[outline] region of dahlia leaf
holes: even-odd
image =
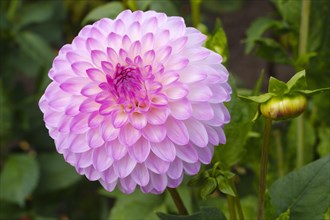
[[[112,18],[116,17],[119,13],[125,9],[124,5],[120,2],[109,2],[111,3],[104,4],[96,8],[89,12],[83,20],[82,23],[82,25],[84,25],[88,23],[105,17]]]
[[[174,215],[162,213],[158,212],[157,214],[160,219],[163,220],[207,220],[216,220],[214,219],[221,220],[226,220],[226,218],[224,214],[217,208],[213,207],[200,207],[200,211],[191,215],[185,215],[187,216],[179,215]]]
[[[292,64],[293,61],[291,59],[288,55],[284,47],[274,40],[269,38],[260,38],[256,40],[255,41],[258,46],[256,50],[256,55],[267,60],[278,63],[283,64]]]
[[[212,177],[208,177],[204,182],[201,188],[200,194],[202,199],[206,199],[209,195],[213,193],[217,187],[217,183],[216,179]]]
[[[221,192],[227,195],[229,195],[235,197],[236,197],[236,195],[231,185],[231,183],[229,179],[224,176],[220,175],[218,177],[217,175],[216,181],[217,179],[218,188]]]
[[[268,91],[269,93],[273,93],[277,95],[281,95],[285,93],[288,89],[288,86],[284,82],[277,79],[273,77],[270,77]]]
[[[306,95],[309,96],[315,95],[326,91],[329,90],[330,90],[330,87],[326,87],[328,88],[324,88],[312,90],[299,90],[295,91]]]
[[[58,154],[53,153],[51,154],[44,154],[38,155],[38,161],[40,169],[40,173],[41,177],[38,189],[38,191],[43,192],[53,191],[62,189],[68,187],[81,179],[81,176],[77,174],[74,168],[64,161],[62,156]]]
[[[305,166],[298,170],[294,171],[274,182],[270,188],[270,194],[272,203],[276,209],[276,215],[278,216],[290,208],[290,220],[301,219],[323,219],[323,215],[329,206],[330,196],[330,180],[329,176],[330,170],[330,154]]]
[[[38,165],[35,159],[28,155],[20,154],[16,154],[18,155],[13,155],[8,158],[1,173],[0,177],[0,198],[7,201],[19,204],[22,207],[26,198],[30,195],[37,185],[39,177],[39,172]]]
[[[259,103],[260,104],[265,102],[272,98],[272,97],[276,95],[277,94],[271,93],[264,93],[266,94],[262,94],[257,96],[248,96],[238,95],[238,97],[246,101]]]
[[[303,90],[307,88],[306,75],[306,74],[305,70],[303,70],[297,73],[286,83],[288,87],[290,93],[291,92],[297,90]]]

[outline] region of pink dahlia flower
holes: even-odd
[[[198,173],[201,165],[210,163],[215,145],[226,142],[222,126],[230,121],[230,116],[223,102],[230,100],[231,89],[227,82],[228,72],[222,64],[221,56],[203,47],[206,36],[193,28],[186,27],[182,17],[168,17],[162,13],[137,11],[133,13],[126,9],[113,20],[105,18],[83,28],[73,42],[62,47],[54,60],[49,75],[52,81],[41,98],[39,105],[44,115],[44,120],[51,136],[55,141],[57,151],[64,155],[65,160],[76,168],[77,172],[93,181],[98,180],[107,191],[112,191],[117,184],[122,193],[132,193],[138,185],[144,193],[162,193],[167,187],[176,188],[182,181],[184,174],[193,175]]]

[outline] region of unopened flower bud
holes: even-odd
[[[278,97],[273,97],[269,100],[266,102],[261,104],[260,106],[260,110],[263,116],[275,120],[282,120],[296,117],[305,111],[307,104],[307,100],[305,96],[301,94],[297,94],[293,95],[286,95]]]

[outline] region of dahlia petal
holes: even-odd
[[[220,126],[229,122],[230,120],[230,116],[228,111],[225,106],[221,103],[219,104],[213,104],[211,105],[213,109],[214,113],[214,118],[211,120],[206,121],[206,123],[212,126]]]
[[[169,106],[171,113],[172,117],[179,120],[184,120],[190,118],[192,114],[192,107],[190,102],[186,99],[182,99],[174,102],[169,102]]]
[[[166,106],[168,102],[168,100],[166,96],[162,94],[157,94],[153,96],[151,100],[151,104],[152,102],[153,106],[158,106],[156,107],[162,106]]]
[[[151,152],[150,153],[146,161],[145,162],[146,167],[153,172],[158,174],[162,174],[166,173],[170,165],[170,162],[164,161]]]
[[[86,168],[92,165],[93,163],[93,156],[92,158],[93,149],[87,151],[82,153],[78,156],[79,158],[77,162],[77,166],[80,168]]]
[[[118,63],[118,55],[116,51],[112,48],[108,47],[107,50],[107,54],[110,61],[110,62],[116,64],[114,63]],[[118,52],[119,54],[119,50],[120,50],[119,48]],[[108,69],[110,69],[109,66]],[[103,69],[104,71],[104,68]]]
[[[68,105],[65,110],[65,115],[71,116],[75,116],[79,114],[81,112],[79,111],[80,105],[86,98],[82,96],[72,96],[70,101]]]
[[[177,153],[177,157],[184,161],[188,163],[194,163],[198,161],[198,155],[196,150],[190,143],[184,146],[177,146],[176,149]]]
[[[87,69],[86,72],[89,78],[94,81],[97,82],[102,82],[106,81],[106,78],[104,73],[98,69],[94,68],[89,68],[91,69]],[[101,68],[101,64],[100,62],[100,66]]]
[[[199,32],[197,33],[195,33],[187,35],[188,37],[188,41],[186,45],[189,49],[189,47],[194,47],[202,45],[205,41],[207,37],[206,35],[202,34]]]
[[[91,149],[87,142],[86,141],[86,135],[84,134],[76,135],[75,136],[71,142],[70,143],[70,147],[69,145],[70,151],[72,151],[74,153],[83,153],[89,151]]]
[[[122,37],[118,34],[113,32],[109,32],[111,33],[107,36],[108,48],[110,48],[114,50],[114,52],[118,52],[120,48]],[[109,53],[108,54],[109,56]]]
[[[104,103],[100,106],[99,111],[100,114],[105,116],[111,114],[116,108],[115,104],[114,103],[110,101],[108,102],[103,102],[107,99],[108,99],[108,95],[105,93],[99,93],[95,99],[98,102]],[[112,116],[112,118],[115,117],[116,116]],[[105,100],[101,100],[101,99],[105,99]],[[105,95],[105,96],[102,95],[106,94]],[[117,112],[116,114],[118,114]],[[117,120],[119,120],[118,118]],[[117,122],[118,124],[118,121]]]
[[[113,171],[113,166],[110,166],[110,167],[101,173],[101,180],[99,181],[103,181],[109,183],[117,182],[118,176],[114,170]]]
[[[155,51],[153,50],[149,50],[145,52],[143,56],[143,58],[144,62],[148,63],[153,64],[153,63],[155,59]]]
[[[93,166],[89,166],[91,167],[84,168],[83,171],[86,177],[91,181],[96,181],[96,180],[100,179],[101,176],[100,172],[98,172]]]
[[[192,119],[185,120],[184,122],[187,128],[189,135],[191,141],[195,144],[200,147],[204,147],[207,145],[208,141],[208,136],[205,128],[203,124],[195,119],[191,118]]]
[[[65,115],[63,115],[63,116],[60,120],[58,124],[58,131],[64,134],[66,134],[70,133],[70,128],[71,122],[73,118],[69,116]]]
[[[116,19],[114,23],[114,29],[115,33],[120,34],[118,35],[122,35],[124,34],[126,29],[125,26],[124,22],[120,19]]]
[[[188,37],[186,36],[182,36],[184,37],[180,37],[170,42],[171,45],[173,50],[172,53],[175,54],[176,54],[182,51],[184,48],[188,40]]]
[[[94,67],[93,66],[91,63],[83,61],[79,61],[77,62],[76,62],[72,64],[71,63],[71,68],[75,74],[79,76],[79,77],[85,77],[87,74],[87,70]],[[85,78],[81,78],[83,79]]]
[[[161,76],[160,81],[161,82],[163,86],[168,86],[172,84],[173,83],[174,83],[179,80],[180,77],[178,73],[174,71],[168,71],[166,72]]]
[[[135,145],[128,147],[128,152],[131,157],[137,161],[137,162],[142,163],[146,160],[150,152],[150,142],[143,138],[140,138],[136,143]]]
[[[68,51],[70,52],[66,53],[66,55],[65,55],[67,59],[71,64],[82,61],[86,61],[84,62],[88,61],[88,58],[78,53],[72,51]]]
[[[55,74],[57,72],[68,72],[66,73],[71,74],[71,67],[70,63],[66,60],[64,60],[58,57],[56,57],[53,62],[53,66],[52,64],[53,70],[53,74]]]
[[[123,179],[118,180],[120,181],[119,187],[122,192],[126,194],[130,194],[131,193],[135,190],[136,186],[136,182],[133,180],[131,176],[128,176]]]
[[[69,103],[71,99],[71,97],[66,95],[61,94],[59,90],[59,95],[57,97],[55,96],[48,100],[48,105],[52,108],[58,111],[64,111],[64,110]]]
[[[64,151],[63,154],[65,161],[69,163],[70,165],[75,166],[76,166],[78,160],[77,156],[78,155],[69,151]]]
[[[221,144],[225,144],[226,142],[226,137],[222,127],[218,127],[214,128],[216,131],[219,137],[219,143]]]
[[[167,63],[168,70],[178,71],[183,69],[188,65],[189,61],[190,60],[184,57],[176,57],[175,59],[173,58],[170,59]]]
[[[162,62],[164,63],[169,59],[172,52],[172,47],[169,46],[165,46],[157,50],[157,52],[155,62]]]
[[[106,150],[104,146],[94,149],[93,150],[93,165],[96,170],[100,172],[102,172],[107,169],[112,165],[113,161],[108,155]]]
[[[128,116],[126,112],[122,111],[114,111],[111,116],[112,121],[115,128],[119,128],[123,126],[127,123],[128,119]]]
[[[142,135],[149,141],[156,143],[163,141],[166,136],[166,130],[165,126],[159,125],[154,125],[148,124],[142,131]]]
[[[70,128],[71,132],[78,134],[84,133],[89,130],[88,124],[88,120],[89,114],[87,113],[83,113],[85,114],[80,114],[76,116],[74,116],[72,122],[71,120]]]
[[[141,136],[141,132],[133,127],[129,124],[126,125],[120,128],[119,139],[120,142],[126,146],[131,146],[137,142],[137,141]]]
[[[87,132],[87,136],[86,136],[88,143],[88,144],[91,148],[95,148],[99,147],[104,144],[104,141],[102,137],[101,130],[99,127],[95,127],[97,128],[92,128]]]
[[[193,163],[189,163],[183,162],[183,167],[186,173],[190,175],[194,175],[198,173],[200,169],[201,163],[199,162]]]
[[[101,43],[97,40],[91,37],[90,37],[88,38],[87,38],[86,42],[86,46],[89,52],[90,52],[94,50],[102,50],[103,47],[102,47]]]
[[[115,128],[112,123],[110,118],[109,117],[105,117],[101,126],[102,133],[102,137],[104,141],[111,141],[117,138],[119,134],[120,129]]]
[[[167,176],[164,174],[160,174],[152,173],[151,171],[150,175],[150,179],[155,190],[159,192],[163,192],[166,189],[167,185]]]
[[[101,92],[101,91],[97,84],[93,82],[91,83],[90,83],[83,87],[81,91],[81,94],[87,97],[95,96],[97,94]]]
[[[207,164],[211,163],[211,162],[213,155],[213,147],[206,147],[202,148],[196,147],[195,149],[197,150],[199,157],[199,161],[203,163],[203,164]]]
[[[80,93],[82,89],[85,85],[89,83],[88,79],[87,78],[75,77],[76,78],[71,78],[62,83],[60,86],[61,89],[66,92],[75,95],[80,95]]]
[[[133,41],[139,40],[141,35],[141,24],[137,21],[136,21],[129,26],[130,33],[129,31],[130,37],[132,40]]]
[[[208,102],[197,102],[193,104],[192,105],[192,114],[195,119],[200,120],[211,120],[214,116],[214,114],[213,109]]]
[[[152,50],[154,47],[154,35],[151,33],[147,33],[142,37],[141,41],[142,51],[146,52],[147,51],[154,51]],[[146,60],[146,63],[151,63],[147,61],[149,60]],[[145,26],[143,29],[145,30]]]
[[[158,52],[159,48],[164,47],[162,46],[167,45],[170,38],[170,31],[166,29],[161,31],[157,33],[156,32],[154,46],[157,50]]]
[[[126,154],[123,158],[117,161],[114,161],[113,165],[114,171],[115,172],[118,174],[119,178],[124,178],[131,174],[136,165],[136,161],[132,160],[128,154]]]
[[[44,120],[48,125],[53,127],[57,127],[58,124],[60,119],[61,119],[61,114],[57,112],[46,112],[44,115]]]
[[[209,101],[211,103],[220,103],[225,101],[229,101],[227,100],[230,99],[230,95],[228,91],[226,91],[226,89],[220,85],[216,84],[217,85],[210,85],[210,88],[213,94]]]
[[[177,188],[181,183],[183,179],[183,175],[182,174],[179,178],[175,179],[168,178],[167,181],[168,179],[168,187],[171,188]]]
[[[158,22],[158,21],[156,17],[150,17],[150,18],[145,20],[142,24],[141,26],[143,27],[143,32],[146,33],[150,32],[154,32],[155,28],[156,26],[157,28]]]
[[[106,142],[105,146],[107,153],[108,156],[112,158],[116,161],[120,160],[121,159],[125,156],[127,155],[127,147],[121,144],[118,140],[116,140],[112,141]]]
[[[132,172],[131,176],[134,181],[139,185],[141,186],[145,186],[149,183],[150,179],[149,171],[148,170],[144,164],[141,164],[137,163],[133,171]]]
[[[148,123],[152,124],[153,125],[161,125],[165,123],[169,114],[168,108],[154,108],[150,109],[146,116]]]
[[[180,72],[180,80],[181,82],[189,84],[190,83],[197,83],[202,81],[207,78],[207,74],[200,66],[194,65],[190,65],[185,68],[185,69]]]
[[[167,170],[167,175],[172,179],[177,179],[182,175],[183,171],[183,164],[181,159],[177,158],[170,164],[168,171]]]
[[[169,99],[176,100],[181,99],[187,96],[189,92],[189,90],[182,84],[178,82],[177,82],[173,84],[167,89],[165,91],[166,94]]]
[[[79,108],[79,111],[83,113],[94,112],[99,110],[100,106],[101,105],[93,100],[94,99],[89,98],[82,102]]]
[[[208,135],[209,141],[209,142],[215,146],[219,144],[219,137],[216,131],[211,126],[205,125],[204,125]]]
[[[211,89],[207,86],[189,86],[189,92],[188,96],[187,96],[189,100],[193,101],[198,102],[208,101],[212,96],[213,95]]]
[[[102,180],[99,180],[101,184],[106,190],[110,192],[113,191],[117,184],[117,181],[111,182],[110,183]]]
[[[174,161],[174,160],[176,156],[176,150],[175,145],[168,139],[166,139],[159,143],[150,143],[151,149],[154,154],[161,159],[165,161],[171,162]]]
[[[166,128],[168,128],[167,131],[167,135],[175,144],[182,145],[186,145],[189,141],[189,134],[187,129],[185,125],[182,121],[179,121],[171,117],[168,117],[168,119],[165,124]]]
[[[135,112],[129,115],[129,120],[132,126],[137,129],[140,130],[146,126],[147,124],[147,120],[145,115],[143,114],[137,113],[139,112]]]
[[[161,26],[165,29],[167,29],[171,31],[171,39],[176,39],[184,35],[186,30],[185,22],[184,22],[183,18],[179,17],[170,17],[164,26]]]

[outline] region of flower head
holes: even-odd
[[[79,174],[84,175],[90,180],[99,180],[105,189],[112,191],[117,184],[123,193],[131,193],[138,185],[143,192],[160,193],[167,187],[176,187],[181,183],[184,173],[191,175],[198,173],[201,163],[210,163],[214,145],[226,142],[222,126],[230,121],[230,116],[223,102],[230,100],[231,89],[227,82],[228,72],[221,63],[221,56],[203,47],[206,37],[194,28],[187,28],[182,17],[168,17],[162,13],[137,11],[133,13],[126,9],[113,20],[105,18],[83,28],[73,42],[62,47],[54,60],[49,76],[52,80],[41,99],[39,105],[44,115],[44,120],[51,136],[55,141],[57,151],[62,154],[67,162],[74,166]]]

